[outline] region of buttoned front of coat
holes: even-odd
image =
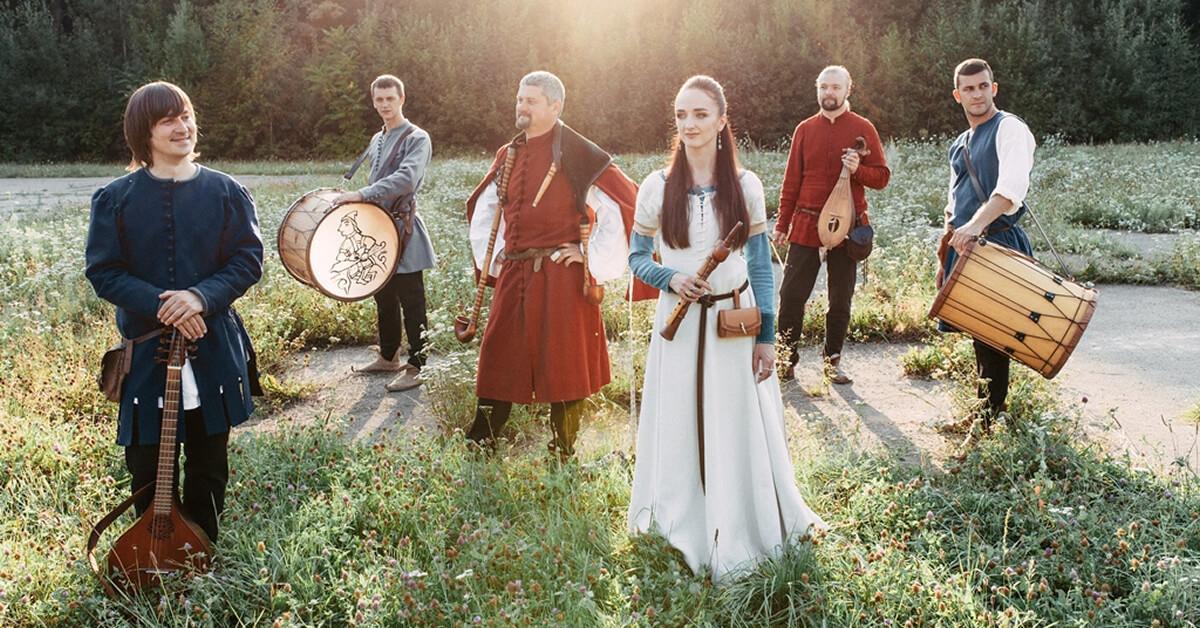
[[[204,302],[207,333],[197,341],[191,360],[207,432],[218,434],[248,419],[252,409],[247,361],[250,352],[249,339],[231,304],[262,277],[263,249],[254,203],[245,188],[223,173],[202,167],[194,177],[183,182],[158,179],[142,169],[113,181],[93,195],[86,251],[86,275],[99,297],[115,305],[118,331],[126,338],[136,337],[159,326],[156,316],[160,303],[159,295],[165,290],[193,290]],[[122,445],[158,443],[166,368],[155,360],[158,342],[145,341],[134,348],[132,367],[123,384],[117,442]],[[179,441],[187,439],[182,421],[179,426]]]

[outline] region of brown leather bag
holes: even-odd
[[[718,322],[717,331],[719,337],[757,336],[761,328],[761,314],[758,306],[745,308],[740,307],[740,290],[734,290],[733,295],[733,305],[732,309],[718,310]]]
[[[121,342],[115,345],[105,352],[101,361],[101,370],[97,378],[99,387],[107,399],[114,402],[120,402],[123,380],[130,371],[132,362],[133,349],[136,344],[157,336],[163,332],[165,328],[159,328],[133,339],[122,338]]]

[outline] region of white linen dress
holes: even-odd
[[[717,310],[732,308],[732,299],[719,301],[709,310],[705,329],[700,330],[700,306],[693,303],[672,342],[658,335],[679,297],[665,290],[659,296],[646,368],[638,430],[636,464],[627,524],[633,533],[658,532],[682,553],[695,574],[707,569],[714,582],[751,569],[761,560],[778,555],[786,544],[827,525],[806,505],[796,485],[787,447],[779,382],[775,374],[757,385],[751,366],[755,337],[720,338],[717,334]],[[655,245],[664,266],[693,276],[723,235],[713,209],[715,189],[695,189],[689,195],[689,249],[679,250],[664,246],[659,229],[665,174],[660,170],[649,175],[640,188],[635,218],[638,232],[655,236]],[[734,251],[708,278],[713,294],[727,293],[747,282],[747,264],[742,250]],[[767,228],[763,185],[755,174],[745,170],[740,180],[750,217],[750,235],[761,233]],[[701,484],[696,407],[698,334],[706,334],[704,364],[704,451],[705,485]],[[741,294],[743,308],[757,302],[751,287]]]

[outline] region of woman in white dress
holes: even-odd
[[[779,554],[787,543],[797,541],[826,524],[807,507],[796,486],[786,443],[781,395],[775,371],[773,273],[770,261],[763,186],[756,174],[740,169],[722,87],[709,76],[694,76],[683,85],[675,99],[676,134],[668,168],[650,174],[640,186],[629,265],[640,279],[661,289],[646,369],[638,433],[636,466],[628,522],[631,532],[661,534],[682,553],[694,573],[708,572],[714,581],[752,569],[759,561]],[[741,307],[760,307],[762,326],[757,336],[718,337],[718,312],[733,307],[732,292],[739,291]],[[746,226],[727,259],[704,280],[695,276],[707,257],[739,220]],[[692,305],[672,341],[658,333],[681,298]],[[654,249],[658,251],[662,263],[653,260]]]

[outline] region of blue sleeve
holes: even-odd
[[[192,289],[203,297],[206,313],[218,313],[226,310],[253,285],[261,279],[263,270],[263,246],[258,225],[255,204],[243,186],[234,184],[235,189],[228,200],[229,217],[221,236],[221,254],[223,263],[220,270],[199,282]]]
[[[631,246],[628,260],[630,268],[636,277],[645,283],[664,292],[670,292],[669,284],[676,271],[666,267],[654,261],[653,254],[654,240],[650,237],[634,232],[631,236]]]
[[[86,263],[85,274],[98,296],[120,308],[125,309],[152,320],[156,317],[160,301],[158,296],[163,290],[131,274],[123,252],[120,210],[115,206],[107,189],[102,188],[93,195],[86,242],[85,259]]]
[[[774,279],[768,237],[765,232],[750,237],[745,246],[745,254],[749,279],[761,313],[762,326],[755,342],[762,344],[775,344]]]

